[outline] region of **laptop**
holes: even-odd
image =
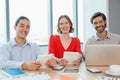
[[[86,65],[89,66],[107,66],[115,64],[120,64],[120,45],[86,45],[85,48],[85,55]]]

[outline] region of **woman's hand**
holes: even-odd
[[[76,59],[78,60],[74,60],[73,63],[76,67],[77,66],[80,65],[81,59]]]
[[[66,66],[68,63],[68,61],[67,60],[62,58],[60,61],[60,65]]]

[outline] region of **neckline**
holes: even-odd
[[[71,44],[72,44],[73,38],[71,36],[71,41],[68,47],[66,48],[65,49],[61,41],[60,37],[59,35],[59,40],[61,45],[64,50],[68,50]]]

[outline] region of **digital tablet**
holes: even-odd
[[[68,68],[64,69],[63,73],[79,73],[79,69],[77,68]]]

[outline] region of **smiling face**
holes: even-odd
[[[101,33],[105,30],[106,26],[106,22],[107,21],[103,20],[102,16],[99,16],[93,19],[93,25],[95,29],[97,32],[97,33]]]
[[[69,33],[73,33],[74,31],[73,25],[71,19],[66,15],[61,15],[58,20],[57,27],[57,32],[61,34],[65,34],[64,33],[66,34],[66,32]]]
[[[61,30],[62,34],[66,34],[69,33],[70,29],[70,25],[71,26],[68,20],[64,17],[60,19],[59,24],[59,29]]]
[[[27,35],[28,36],[30,29],[30,22],[26,19],[21,19],[18,24],[14,26],[14,28],[16,32],[16,37],[20,39],[26,39]]]

